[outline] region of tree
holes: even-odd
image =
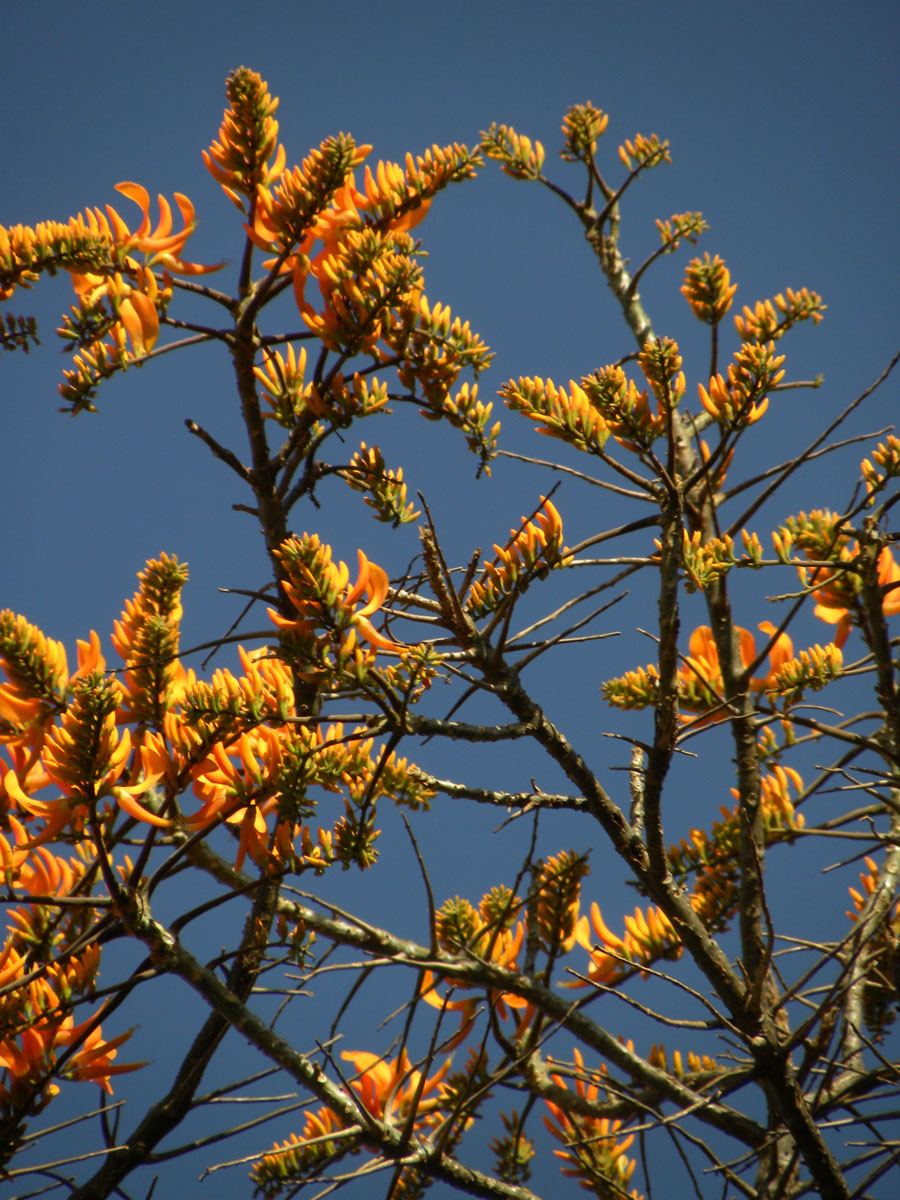
[[[21,1195],[58,1187],[75,1198],[107,1196],[174,1158],[247,1132],[241,1120],[200,1139],[188,1131],[196,1110],[239,1093],[256,1101],[250,1129],[287,1110],[258,1092],[272,1072],[298,1089],[294,1133],[248,1159],[253,1188],[268,1197],[345,1182],[408,1198],[436,1180],[476,1196],[529,1197],[533,1165],[556,1141],[563,1172],[598,1197],[636,1196],[654,1186],[653,1156],[671,1145],[695,1194],[872,1196],[900,1155],[888,1132],[900,1076],[889,1036],[900,990],[900,687],[888,619],[900,609],[900,574],[887,525],[900,473],[900,441],[886,430],[870,445],[843,509],[785,514],[771,534],[772,554],[750,524],[808,462],[847,444],[847,420],[895,364],[789,459],[753,469],[747,437],[782,391],[820,382],[786,381],[781,337],[825,312],[820,296],[802,287],[742,309],[732,358],[719,333],[736,291],[719,255],[690,260],[681,292],[711,338],[693,413],[679,345],[655,332],[637,289],[646,270],[707,229],[697,211],[658,221],[660,247],[632,272],[620,244],[620,201],[640,175],[670,160],[667,142],[639,135],[619,146],[616,183],[598,149],[608,115],[587,103],[566,112],[561,157],[581,173],[582,199],[545,175],[543,146],[496,124],[473,153],[458,144],[357,173],[372,149],[340,134],[288,168],[267,84],[243,67],[228,78],[226,116],[204,160],[242,216],[243,249],[234,296],[205,279],[219,268],[186,258],[195,213],[187,197],[161,198],[155,227],[143,186],[118,185],[142,213],[135,230],[110,205],[62,222],[0,229],[0,282],[5,300],[49,274],[69,272],[77,299],[58,331],[74,355],[59,390],[68,413],[92,412],[102,383],[165,354],[212,342],[230,356],[248,446],[233,449],[190,420],[187,428],[245,487],[271,566],[271,584],[249,595],[240,630],[210,631],[215,650],[239,643],[239,663],[199,678],[178,638],[187,567],[166,554],[147,563],[111,637],[122,665],[108,668],[97,633],[82,643],[71,675],[64,648],[16,613],[0,614],[3,859],[8,927],[0,964],[3,1168]],[[499,388],[506,405],[560,445],[558,459],[529,463],[626,502],[634,517],[569,545],[548,483],[505,540],[454,565],[424,498],[419,511],[377,445],[343,450],[357,423],[405,404],[462,434],[482,476],[501,453],[499,424],[477,388],[491,352],[469,325],[426,296],[415,229],[442,188],[472,178],[485,160],[552,191],[575,216],[622,311],[628,337],[615,360],[568,386],[524,376]],[[624,577],[656,596],[654,651],[603,687],[601,727],[627,749],[616,787],[605,787],[592,764],[597,748],[573,743],[553,714],[553,691],[528,684],[538,667],[608,635],[597,625]],[[476,802],[533,829],[525,859],[498,863],[495,884],[481,897],[435,897],[415,828],[455,818]],[[315,534],[292,535],[287,517],[301,500],[316,503],[337,478],[390,527],[419,522],[420,557],[383,568],[359,549],[356,574]],[[420,870],[421,906],[386,929],[322,891],[340,869],[378,873],[378,837],[390,804],[410,811],[403,823]],[[129,1088],[144,1064],[118,1060],[147,988],[163,986],[172,1012],[187,987],[207,1012],[164,1095]],[[773,860],[797,878],[823,848],[864,871],[841,918],[847,870],[829,875],[828,940],[772,887]],[[682,835],[669,795],[685,756],[733,765],[733,803]],[[73,1118],[101,1161],[29,1163],[28,1152],[69,1089],[99,1084],[100,1108]],[[493,789],[461,767],[452,780],[428,768],[431,742],[517,750],[509,787]],[[605,917],[590,897],[591,839],[625,869],[639,901]],[[378,970],[390,998],[366,1016],[364,1049],[337,1046],[348,1006]],[[301,1044],[283,1034],[284,1016],[338,978],[352,981]],[[255,1067],[204,1093],[204,1078],[233,1029],[255,1050]],[[760,570],[783,591],[759,638],[742,625]],[[810,606],[833,638],[796,652],[789,633]],[[493,1164],[476,1168],[467,1149],[479,1116],[491,1122]],[[38,336],[28,315],[7,316],[3,346],[28,351]],[[627,1004],[638,1032],[625,1041],[607,1029],[616,996]],[[544,852],[539,823],[564,817],[570,847]],[[212,913],[223,949],[210,953],[198,931]],[[527,776],[551,768],[561,790],[550,795]],[[264,632],[242,624],[262,604],[269,614]],[[114,1080],[130,1097],[124,1114],[110,1104]],[[685,616],[702,603],[707,618],[690,630]],[[288,311],[299,331],[270,332]]]

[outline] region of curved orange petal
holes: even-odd
[[[148,234],[150,228],[149,211],[149,193],[142,185],[127,181],[115,185],[115,190],[135,202],[141,208],[143,215],[143,220],[139,228],[133,236],[142,238]],[[107,212],[115,212],[107,206]]]

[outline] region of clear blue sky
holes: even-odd
[[[112,202],[129,215],[113,184],[134,179],[154,193],[187,192],[201,219],[188,256],[205,262],[241,254],[240,223],[199,157],[219,129],[227,73],[242,63],[261,73],[280,100],[280,137],[292,162],[339,129],[374,145],[373,161],[456,140],[472,145],[493,119],[543,141],[550,174],[578,188],[573,170],[557,159],[560,120],[569,104],[590,100],[611,114],[604,147],[613,176],[617,143],[642,131],[670,139],[673,161],[630,191],[623,213],[623,250],[637,264],[658,242],[652,219],[699,208],[712,227],[699,246],[727,259],[742,305],[792,286],[816,288],[829,306],[823,326],[803,329],[786,344],[791,378],[826,377],[819,392],[787,392],[749,447],[748,471],[789,455],[876,376],[899,346],[897,196],[900,8],[886,0],[849,6],[814,2],[550,3],[427,2],[267,3],[257,9],[239,3],[45,3],[4,7],[3,66],[7,107],[0,221],[32,223]],[[191,563],[192,580],[185,597],[185,645],[222,633],[236,612],[218,586],[255,587],[265,580],[265,561],[249,518],[228,511],[242,497],[226,472],[183,428],[191,416],[225,441],[236,436],[235,400],[225,367],[211,355],[172,356],[101,389],[98,414],[73,420],[55,412],[61,367],[52,329],[72,298],[67,278],[3,306],[38,315],[44,345],[31,356],[9,355],[0,366],[3,466],[0,476],[0,600],[68,644],[96,627],[105,641],[144,560],[165,550]],[[632,349],[574,218],[540,189],[511,181],[490,164],[477,180],[439,196],[423,226],[427,293],[471,321],[498,356],[480,389],[486,399],[510,376],[537,374],[565,383]],[[412,489],[424,488],[453,558],[500,539],[547,486],[547,476],[504,461],[480,483],[450,431],[413,420],[373,429],[390,464],[402,463]],[[631,635],[560,663],[555,681],[537,674],[542,697],[575,741],[589,739],[602,779],[620,788],[621,745],[597,745],[596,729],[616,727],[597,697],[600,680],[653,657],[652,645]],[[488,842],[493,816],[441,807],[423,843],[433,851],[438,901],[451,890],[479,891],[515,872],[520,834]],[[294,529],[319,529],[351,563],[358,545],[395,573],[416,553],[413,530],[394,539],[367,517],[362,502],[334,486],[320,511],[296,511]],[[700,328],[677,293],[688,252],[665,259],[640,290],[658,331],[682,342],[692,403],[709,354]],[[556,496],[571,542],[618,520],[602,494],[565,484]],[[844,475],[836,492],[832,462],[813,471],[793,507],[840,506],[849,498]],[[891,383],[859,415],[852,432],[878,429],[893,421],[898,387]],[[504,444],[525,453],[546,454],[551,445],[507,413]],[[646,595],[616,610],[605,627],[629,632],[653,619]],[[613,910],[635,902],[595,877],[585,893]],[[548,835],[548,851],[600,836],[562,824]],[[384,876],[366,904],[397,908],[397,876]],[[492,782],[528,787],[529,767],[507,759],[508,774]],[[406,848],[395,860],[401,879],[414,870]],[[709,781],[685,777],[686,794],[696,795]],[[748,603],[747,626],[771,615]],[[459,768],[458,756],[437,757],[441,770]],[[728,799],[726,771],[712,811]],[[823,640],[823,629],[809,621],[810,640]],[[466,858],[462,884],[454,853]]]

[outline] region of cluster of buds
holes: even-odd
[[[638,452],[649,449],[656,440],[665,433],[670,407],[674,407],[672,396],[667,403],[656,398],[656,413],[651,412],[647,390],[639,390],[634,381],[627,379],[621,366],[611,365],[599,369],[590,376],[584,377],[581,382],[590,403],[597,411],[616,440],[625,447]],[[676,388],[683,380],[676,378]]]
[[[709,832],[701,828],[692,828],[689,837],[668,848],[668,859],[673,873],[680,878],[695,873],[690,895],[691,906],[712,933],[725,929],[737,910],[739,902],[739,875],[737,866],[740,844],[741,814],[737,803],[733,809],[720,808],[722,820],[714,821]],[[768,846],[784,840],[805,826],[803,816],[795,810],[790,788],[802,794],[803,784],[800,775],[792,768],[777,764],[761,780],[760,797],[765,827],[765,842]],[[732,794],[738,801],[738,793],[732,788]]]
[[[729,271],[719,255],[712,257],[707,253],[701,258],[695,258],[688,264],[681,290],[696,317],[705,323],[715,327],[730,309],[738,284],[731,284]],[[686,214],[686,216],[699,216],[699,214]],[[664,229],[660,226],[661,236]]]
[[[518,135],[512,127],[502,124],[492,123],[487,131],[482,131],[480,148],[487,157],[499,161],[504,172],[513,178],[524,180],[538,180],[541,176],[541,170],[545,156],[544,149],[540,141],[533,141],[525,135]]]
[[[576,942],[582,879],[590,872],[586,857],[573,851],[562,852],[539,863],[533,875],[533,891],[537,900],[529,905],[529,914],[533,912],[538,936],[542,946],[549,954],[568,953]]]
[[[535,578],[543,578],[550,570],[568,565],[572,559],[563,543],[563,531],[561,517],[552,502],[542,496],[540,509],[532,520],[523,517],[523,525],[517,530],[511,530],[511,538],[504,546],[494,545],[496,557],[494,561],[486,564],[480,578],[473,583],[466,602],[470,614],[476,618],[495,612],[508,597],[521,595]]]
[[[853,624],[862,620],[861,596],[863,584],[860,568],[860,547],[843,528],[841,519],[830,510],[814,510],[808,514],[802,512],[791,518],[772,535],[776,553],[782,562],[792,562],[791,554],[795,547],[811,562],[827,562],[826,566],[808,567],[801,562],[796,564],[802,585],[812,590],[816,604],[813,612],[819,619],[837,626],[834,641],[837,646],[843,645]],[[900,612],[900,568],[889,546],[883,546],[876,560],[876,581],[883,594],[882,611],[886,617]]]
[[[718,1068],[718,1064],[714,1058],[705,1054],[701,1056],[692,1051],[688,1051],[686,1064],[680,1050],[675,1050],[672,1055],[672,1061],[670,1066],[667,1053],[662,1044],[653,1044],[647,1057],[648,1061],[652,1066],[670,1073],[680,1079],[685,1079],[691,1082],[697,1082],[699,1076],[711,1072],[715,1072]]]
[[[405,1050],[394,1060],[363,1051],[343,1051],[341,1057],[355,1068],[356,1073],[348,1082],[346,1091],[371,1117],[403,1127],[410,1121],[411,1131],[422,1138],[442,1123],[447,1105],[444,1081],[450,1066],[449,1059],[428,1079],[413,1066]],[[306,1114],[303,1131],[274,1146],[254,1167],[250,1175],[259,1194],[271,1198],[317,1174],[327,1162],[358,1149],[364,1140],[357,1124],[348,1130],[344,1119],[328,1107]],[[404,1182],[401,1174],[401,1195]]]
[[[407,499],[407,491],[402,467],[395,471],[386,467],[382,454],[378,447],[368,447],[364,441],[354,455],[349,467],[342,475],[351,487],[366,494],[366,504],[374,509],[378,520],[397,526],[415,520],[419,513]]]
[[[520,377],[517,381],[510,380],[498,391],[509,408],[537,422],[536,431],[547,436],[557,438],[585,452],[599,454],[603,449],[610,435],[609,427],[580,385],[570,379],[568,392],[564,387],[557,387],[550,379]]]
[[[685,239],[694,244],[701,235],[708,230],[709,226],[700,212],[675,213],[667,220],[656,219],[656,224],[665,253],[671,253],[678,249],[681,239]]]
[[[660,140],[654,132],[649,138],[641,134],[636,134],[634,140],[628,139],[619,147],[619,158],[627,170],[632,171],[651,168],[663,163],[671,163],[668,140]]]
[[[621,937],[610,930],[603,920],[599,906],[595,903],[591,904],[590,919],[586,916],[580,917],[576,929],[576,941],[589,951],[589,966],[586,978],[566,985],[570,987],[583,987],[594,983],[607,986],[617,983],[661,958],[678,958],[682,951],[681,941],[665,914],[655,906],[649,906],[644,912],[637,906],[633,915],[624,915],[625,931]]]
[[[864,459],[861,464],[861,472],[867,488],[869,504],[873,504],[876,494],[885,487],[889,479],[900,477],[900,438],[891,433],[884,443],[880,443],[869,458]]]
[[[564,117],[561,128],[564,138],[564,148],[559,153],[564,160],[590,162],[595,154],[598,138],[604,134],[608,124],[609,116],[589,102],[573,106],[568,109]]]
[[[683,536],[682,560],[687,592],[703,591],[726,575],[735,563],[734,542],[728,535],[703,541],[701,531],[695,530],[690,536],[685,529]]]
[[[483,340],[471,329],[470,324],[453,315],[449,306],[438,303],[431,305],[422,291],[412,295],[405,310],[399,314],[387,337],[387,343],[402,359],[397,371],[401,383],[412,390],[418,387],[427,407],[422,415],[438,419],[442,414],[442,407],[463,369],[471,369],[477,377],[490,363],[493,357]]]
[[[699,398],[704,408],[724,429],[740,429],[759,420],[768,409],[768,392],[779,384],[785,374],[782,368],[785,356],[775,356],[773,341],[766,344],[744,343],[734,356],[734,362],[728,366],[727,379],[718,374],[710,379],[708,389],[698,383]]]
[[[788,287],[785,294],[780,293],[772,300],[758,301],[753,309],[745,305],[742,314],[734,317],[737,331],[742,340],[760,342],[777,339],[798,322],[810,319],[817,325],[823,318],[826,307],[820,295],[805,288],[797,292]]]

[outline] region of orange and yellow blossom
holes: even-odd
[[[456,905],[463,905],[467,922],[470,926],[466,944],[477,958],[504,969],[516,971],[518,967],[517,960],[525,939],[525,926],[523,921],[517,921],[513,927],[502,927],[486,913],[488,897],[482,901],[481,911],[457,898]],[[442,997],[437,990],[437,979],[433,972],[425,971],[420,992],[426,1003],[437,1009],[461,1013],[460,1030],[449,1045],[454,1048],[469,1032],[480,998],[471,996],[454,999],[454,993],[470,991],[469,985],[460,984],[450,978],[443,981],[451,987],[448,996]],[[522,1021],[527,1023],[531,1010],[528,1001],[513,993],[491,991],[490,999],[501,1019],[506,1019],[511,1008],[523,1014]],[[446,949],[460,949],[458,938],[449,933],[449,922],[446,931],[443,915],[454,902],[447,902],[438,917],[440,940]]]
[[[144,808],[138,801],[160,778],[144,768],[140,749],[130,770],[142,777],[138,784],[118,784],[132,754],[131,732],[126,728],[120,737],[116,727],[116,710],[123,695],[117,683],[100,683],[92,689],[89,685],[102,677],[95,675],[85,680],[84,694],[77,693],[60,724],[48,730],[41,753],[41,762],[47,777],[63,793],[57,799],[46,801],[36,800],[25,792],[15,771],[7,771],[3,781],[6,793],[19,810],[46,822],[45,828],[30,845],[41,844],[55,837],[68,826],[81,831],[93,804],[110,795],[130,817],[158,826],[169,826],[171,822]],[[103,688],[107,711],[103,715],[90,711],[91,699]]]
[[[158,264],[176,274],[193,275],[207,273],[220,269],[223,264],[205,265],[184,261],[180,256],[196,225],[194,207],[188,197],[180,193],[173,194],[182,219],[182,230],[173,234],[172,208],[161,193],[158,197],[160,217],[155,228],[151,232],[150,199],[147,190],[140,184],[125,181],[115,185],[115,190],[135,202],[141,210],[143,221],[133,233],[112,205],[106,205],[106,216],[98,209],[87,209],[82,217],[74,218],[69,224],[107,240],[121,261],[132,267],[136,265],[125,257],[135,251],[146,254],[145,267]],[[72,272],[73,285],[78,294],[103,282],[103,277]]]
[[[94,671],[104,671],[105,665],[98,634],[92,630],[88,641],[77,640],[77,669],[70,677],[65,647],[62,643],[46,637],[40,629],[9,610],[4,610],[0,615],[0,628],[5,649],[0,655],[0,662],[9,680],[0,686],[0,720],[14,727],[11,734],[0,733],[0,742],[6,742],[13,746],[29,736],[27,728],[39,717],[49,718],[53,705],[61,703],[70,685]]]
[[[263,725],[249,733],[243,733],[227,750],[218,740],[213,746],[210,754],[192,770],[194,793],[203,801],[202,808],[185,820],[189,828],[202,829],[221,817],[229,824],[241,826],[236,866],[240,868],[248,852],[253,860],[259,862],[265,854],[269,836],[267,818],[277,810],[279,794],[272,780],[281,758],[281,746],[279,732]],[[239,759],[240,767],[232,762],[232,757]]]
[[[0,876],[8,885],[19,876],[20,869],[28,860],[29,852],[26,846],[28,836],[24,826],[12,813],[6,815],[6,820],[14,838],[14,846],[10,843],[4,834],[0,832]],[[2,962],[0,962],[0,970],[2,970]]]
[[[38,278],[41,267],[54,268],[60,262],[69,272],[78,295],[103,284],[104,275],[77,269],[76,261],[90,262],[109,257],[109,265],[134,269],[139,265],[129,256],[134,252],[146,254],[146,267],[158,264],[175,273],[192,275],[217,270],[222,264],[207,266],[184,261],[180,255],[195,226],[193,205],[186,196],[176,192],[175,199],[184,223],[181,231],[172,234],[172,209],[165,197],[159,196],[160,220],[151,231],[148,193],[140,184],[123,181],[115,189],[139,205],[143,218],[137,230],[132,231],[114,208],[107,204],[105,213],[98,208],[88,209],[65,222],[47,221],[34,226],[0,227],[0,274],[7,281],[0,292],[0,299],[8,299],[18,286],[27,287]]]
[[[590,958],[586,980],[570,981],[563,986],[575,988],[587,986],[591,983],[609,985],[632,973],[632,971],[661,957],[677,958],[681,952],[681,943],[670,922],[661,910],[651,906],[644,913],[636,906],[633,916],[627,914],[624,919],[626,929],[623,938],[616,935],[605,925],[598,903],[591,904],[590,917],[582,916],[577,923],[575,937],[577,942],[588,950]]]
[[[544,1100],[551,1115],[543,1118],[545,1126],[554,1138],[563,1143],[566,1149],[554,1151],[555,1156],[571,1165],[562,1168],[563,1174],[580,1180],[582,1187],[599,1195],[613,1195],[640,1200],[637,1192],[625,1190],[635,1170],[636,1161],[628,1158],[626,1153],[634,1140],[634,1134],[628,1133],[618,1141],[622,1122],[568,1111],[549,1100]],[[600,1097],[600,1089],[596,1083],[585,1083],[586,1075],[581,1052],[575,1047],[574,1059],[578,1076],[575,1081],[575,1092],[582,1100],[595,1101]],[[555,1074],[551,1078],[558,1087],[568,1090],[565,1078]]]
[[[109,1077],[139,1069],[144,1063],[113,1064],[118,1047],[131,1037],[132,1030],[104,1042],[100,1025],[91,1028],[93,1018],[76,1025],[71,1014],[61,1016],[52,1013],[58,1002],[51,988],[44,984],[45,1000],[52,1015],[41,1017],[22,1032],[17,1039],[5,1037],[0,1043],[0,1067],[6,1074],[6,1080],[0,1080],[0,1103],[8,1102],[13,1095],[36,1086],[43,1088],[43,1104],[59,1092],[57,1086],[46,1083],[49,1076],[58,1071],[65,1077],[75,1081],[94,1081],[108,1094],[113,1094]],[[61,1053],[80,1040],[82,1044],[66,1060],[60,1069],[56,1067]]]
[[[405,1049],[397,1059],[390,1061],[366,1051],[344,1051],[340,1057],[354,1065],[358,1073],[345,1088],[375,1120],[389,1122],[396,1127],[404,1126],[415,1103],[413,1130],[420,1135],[435,1129],[442,1123],[441,1107],[444,1097],[443,1080],[450,1067],[449,1058],[434,1075],[423,1081],[422,1072],[413,1068]],[[292,1134],[260,1159],[250,1174],[258,1190],[266,1195],[266,1183],[277,1181],[279,1192],[286,1181],[294,1182],[313,1173],[333,1155],[358,1148],[360,1137],[358,1125],[349,1138],[335,1137],[348,1127],[344,1118],[325,1106],[307,1113],[302,1132]]]
[[[859,594],[845,574],[833,575],[823,586],[815,588],[813,595],[817,602],[813,612],[824,622],[837,625],[834,641],[837,646],[843,646],[852,625],[851,615]],[[890,547],[886,546],[880,552],[877,563],[877,579],[879,587],[887,589],[881,608],[886,617],[900,612],[900,567],[894,558]],[[858,554],[858,545],[854,542],[841,549],[841,558],[849,561]],[[810,584],[814,586],[816,582],[829,575],[828,568],[819,568],[811,573]]]
[[[358,550],[358,575],[355,584],[350,584],[349,570],[344,562],[333,563],[331,548],[322,544],[316,535],[305,535],[302,539],[292,538],[279,550],[279,555],[293,577],[282,582],[283,589],[300,616],[296,619],[286,618],[271,608],[267,610],[273,623],[285,633],[297,632],[308,636],[330,616],[339,621],[342,632],[352,626],[373,647],[379,649],[397,649],[397,643],[379,633],[368,618],[382,606],[389,590],[389,581],[386,571],[368,559],[362,550]],[[360,608],[353,609],[364,593],[368,601]],[[305,564],[304,556],[313,558],[314,570]]]
[[[405,1049],[398,1058],[389,1062],[374,1053],[363,1051],[345,1051],[340,1055],[343,1059],[352,1063],[358,1072],[357,1077],[349,1081],[350,1087],[367,1111],[378,1120],[389,1120],[401,1123],[408,1117],[413,1103],[417,1102],[414,1128],[421,1130],[441,1123],[436,1111],[440,1108],[440,1086],[451,1065],[451,1060],[447,1059],[441,1068],[423,1083],[421,1072],[413,1068]]]
[[[689,641],[689,653],[679,668],[679,702],[688,712],[680,715],[683,721],[694,720],[690,713],[701,712],[720,703],[724,688],[717,647],[710,626],[703,625],[694,630]],[[783,632],[775,640],[769,651],[769,670],[764,677],[751,679],[748,686],[755,692],[765,691],[769,683],[784,664],[793,657],[792,640]],[[741,664],[745,671],[756,659],[757,655],[755,638],[749,630],[736,626]],[[762,622],[759,627],[770,639],[775,632],[775,627],[769,622]]]

